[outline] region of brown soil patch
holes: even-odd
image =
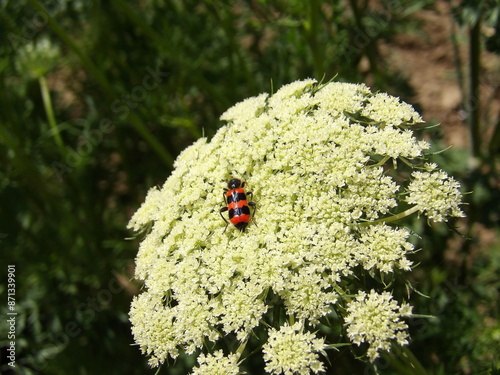
[[[438,1],[431,7],[417,12],[414,16],[421,24],[420,30],[411,34],[401,34],[389,43],[381,45],[381,51],[390,67],[405,74],[416,94],[414,101],[424,109],[422,115],[427,122],[442,124],[446,144],[465,149],[469,146],[469,138],[466,123],[466,114],[463,109],[464,98],[467,93],[468,61],[468,40],[467,29],[459,27],[452,18],[450,2]],[[481,100],[483,112],[483,133],[487,140],[498,117],[500,109],[500,60],[498,56],[483,50],[481,57],[482,66],[481,79]],[[461,72],[464,82],[460,83],[459,72]],[[486,34],[490,31],[486,29],[482,31]]]

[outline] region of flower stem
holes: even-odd
[[[55,118],[51,99],[50,94],[48,87],[46,78],[44,76],[40,76],[38,80],[40,85],[43,104],[46,112],[48,122],[52,132],[55,138],[56,143],[60,150],[63,155],[65,154],[64,144],[57,125]]]
[[[243,342],[242,342],[237,349],[235,353],[237,355],[238,359],[242,357],[241,356],[245,348],[248,341],[247,340]]]
[[[401,347],[399,346],[393,345],[391,352],[384,355],[384,356],[390,363],[391,367],[397,370],[398,374],[405,375],[428,375],[428,373],[422,365],[409,348],[405,346]]]
[[[408,216],[418,211],[418,208],[419,207],[415,206],[395,215],[383,218],[368,222],[363,222],[359,224],[362,227],[373,225],[381,223],[388,223],[399,220]]]
[[[466,108],[468,116],[468,125],[469,127],[472,155],[477,158],[481,156],[481,140],[480,117],[481,112],[480,105],[480,83],[479,81],[481,68],[480,60],[481,50],[480,52],[481,28],[481,12],[476,22],[470,27],[469,32],[470,45],[469,50],[469,58],[470,62],[469,77],[470,78],[469,91],[466,104]]]

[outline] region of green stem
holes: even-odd
[[[306,27],[306,37],[310,46],[314,62],[314,66],[316,73],[317,77],[322,77],[325,73],[324,66],[323,47],[319,45],[318,41],[320,22],[322,21],[319,19],[320,13],[320,3],[316,0],[309,0],[309,21]]]
[[[51,98],[46,79],[43,75],[38,80],[40,85],[43,104],[46,112],[48,122],[52,132],[55,138],[56,143],[64,157],[65,154],[65,150],[63,141],[55,119]]]
[[[397,373],[401,375],[428,375],[428,373],[415,356],[407,346],[400,347],[393,343],[391,352],[384,355],[389,362],[391,367],[397,370]]]
[[[376,42],[376,40],[369,36],[366,28],[363,22],[363,13],[367,8],[367,1],[362,1],[362,4],[358,4],[358,0],[350,0],[349,3],[351,7],[356,24],[357,28],[356,33],[358,33],[357,37],[362,39],[369,38],[364,46],[355,46],[360,47],[367,58],[370,64],[370,72],[375,76],[377,75],[378,71],[377,59],[378,53]]]
[[[406,363],[411,367],[415,369],[415,373],[418,374],[423,375],[427,375],[427,372],[420,362],[415,356],[411,350],[407,346],[403,346],[402,349],[403,354],[403,358],[407,359]]]
[[[460,89],[461,95],[462,103],[465,103],[465,88],[463,72],[463,64],[462,59],[460,53],[459,39],[457,36],[457,25],[454,18],[453,13],[453,7],[450,2],[449,7],[450,23],[451,35],[451,39],[453,50],[454,63],[455,67],[456,75],[456,79]]]
[[[378,167],[384,165],[390,158],[390,156],[385,156],[385,157],[378,162],[378,163],[371,165],[369,166],[372,167]]]
[[[392,216],[383,218],[368,222],[363,222],[358,225],[362,227],[373,225],[375,225],[381,223],[388,223],[399,220],[408,216],[418,211],[418,207],[414,206],[402,212]]]
[[[497,114],[497,119],[498,119],[494,128],[494,130],[489,146],[489,154],[490,158],[494,158],[492,157],[494,156],[496,151],[500,148],[500,110],[498,116]]]
[[[131,123],[135,129],[156,153],[168,167],[172,166],[174,159],[170,153],[153,134],[149,130],[143,123],[141,119],[135,113],[131,112],[129,115],[129,119]]]
[[[235,353],[236,354],[238,359],[242,357],[241,356],[245,348],[248,341],[245,341],[240,344]]]
[[[470,62],[469,77],[470,83],[469,88],[469,92],[467,100],[466,107],[468,114],[468,122],[471,140],[472,155],[476,158],[481,157],[481,142],[480,119],[480,90],[479,80],[480,68],[481,16],[479,16],[477,22],[469,29],[469,41],[470,45],[469,50],[469,58]]]

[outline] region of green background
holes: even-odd
[[[133,262],[139,243],[126,228],[127,221],[142,202],[148,189],[165,181],[179,152],[201,136],[211,137],[222,124],[217,118],[234,103],[299,79],[311,78],[369,84],[373,91],[386,91],[416,106],[430,124],[443,123],[429,132],[435,151],[447,148],[447,132],[462,131],[471,140],[433,158],[463,184],[468,218],[457,223],[458,234],[443,225],[433,225],[415,219],[408,223],[421,237],[418,246],[423,248],[415,260],[422,263],[410,277],[417,289],[430,298],[413,293],[415,311],[438,319],[411,319],[412,352],[429,374],[491,374],[500,372],[499,290],[500,248],[498,237],[499,195],[498,159],[499,139],[498,113],[484,110],[497,104],[499,95],[483,96],[479,90],[498,85],[499,1],[455,1],[440,21],[452,25],[445,41],[455,53],[446,57],[456,63],[444,74],[460,88],[460,102],[450,115],[460,116],[454,127],[447,126],[446,117],[429,116],[412,76],[418,76],[419,64],[434,64],[422,58],[418,46],[412,46],[414,64],[395,66],[389,58],[399,37],[409,35],[431,45],[436,36],[422,28],[422,16],[448,2],[401,1],[223,1],[32,0],[26,1],[0,1],[0,188],[1,330],[2,374],[13,371],[5,361],[10,342],[7,338],[7,265],[15,265],[16,293],[16,374],[155,374],[133,343],[127,314],[132,296],[140,292],[140,284],[133,280]],[[372,374],[374,369],[355,359],[347,349],[330,356],[329,372],[337,374]],[[159,372],[163,374],[186,374],[195,360],[182,356]],[[382,374],[416,373],[400,367],[395,359],[382,358],[378,365]],[[245,369],[251,374],[260,374],[259,363]],[[484,70],[483,61],[494,62]]]

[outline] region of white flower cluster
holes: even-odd
[[[406,241],[410,233],[408,229],[391,227],[385,224],[379,224],[363,228],[360,231],[359,246],[358,250],[359,256],[359,260],[365,269],[369,270],[373,268],[379,269],[381,272],[388,273],[393,272],[394,269],[410,270],[412,262],[407,259],[405,255],[413,250],[413,245]]]
[[[319,372],[323,368],[316,358],[321,346],[310,332],[333,310],[340,314],[346,304],[351,316],[360,316],[348,328],[354,343],[367,342],[371,353],[388,348],[387,343],[403,334],[402,325],[387,325],[385,320],[362,321],[368,317],[363,306],[376,297],[349,302],[344,296],[355,288],[351,282],[356,269],[386,274],[410,270],[411,262],[407,257],[413,250],[408,230],[384,224],[384,219],[398,212],[408,190],[406,202],[414,205],[419,212],[437,221],[449,216],[461,216],[459,186],[442,171],[416,172],[409,183],[381,161],[402,158],[407,162],[421,160],[429,144],[414,138],[408,127],[423,120],[410,106],[387,94],[372,94],[366,86],[343,83],[318,84],[312,79],[287,85],[271,96],[263,94],[237,104],[221,116],[228,124],[220,129],[211,140],[201,139],[184,151],[175,162],[174,170],[161,189],[151,189],[144,203],[131,219],[129,227],[137,231],[149,227],[136,259],[136,277],[144,282],[144,292],[133,300],[130,315],[135,340],[154,366],[164,363],[168,356],[177,357],[180,349],[191,355],[208,341],[215,342],[232,333],[242,345],[256,329],[267,330],[278,308],[293,321],[302,322],[299,330],[296,325],[268,330],[269,339],[264,348],[268,371],[291,373]],[[219,214],[227,179],[242,178],[253,193],[257,208],[255,219],[243,233],[231,226],[224,232],[225,224]],[[217,362],[235,372],[238,358],[216,354],[200,357],[197,373],[205,373]],[[383,317],[401,313],[391,304],[376,306]],[[298,344],[285,350],[279,344],[288,340]],[[355,327],[370,327],[370,334],[355,332]]]
[[[267,373],[291,375],[298,374],[308,375],[312,371],[313,373],[324,372],[324,365],[319,359],[318,352],[323,352],[325,347],[324,340],[316,338],[315,334],[310,332],[304,332],[303,327],[301,323],[296,323],[292,326],[286,325],[282,326],[279,330],[273,329],[269,330],[269,337],[267,343],[263,346],[264,359],[266,363],[265,369]]]
[[[410,317],[412,312],[412,307],[405,303],[399,306],[390,293],[386,292],[379,294],[372,289],[369,295],[361,290],[353,302],[349,306],[347,310],[348,313],[345,319],[348,335],[352,342],[358,345],[365,343],[369,344],[367,355],[372,362],[378,357],[381,350],[390,351],[391,344],[394,340],[400,345],[404,345],[408,344],[407,324],[400,317]]]
[[[464,216],[459,206],[461,200],[460,185],[457,181],[450,177],[443,171],[438,169],[436,164],[425,164],[426,171],[415,171],[412,175],[412,180],[407,189],[409,193],[406,201],[416,207],[420,213],[425,213],[429,219],[438,222],[447,221],[448,216],[459,217]]]
[[[236,354],[231,354],[226,357],[223,353],[221,349],[211,354],[204,355],[206,354],[201,353],[198,358],[198,362],[199,366],[193,369],[192,375],[236,375],[240,374],[238,363],[238,358]]]

